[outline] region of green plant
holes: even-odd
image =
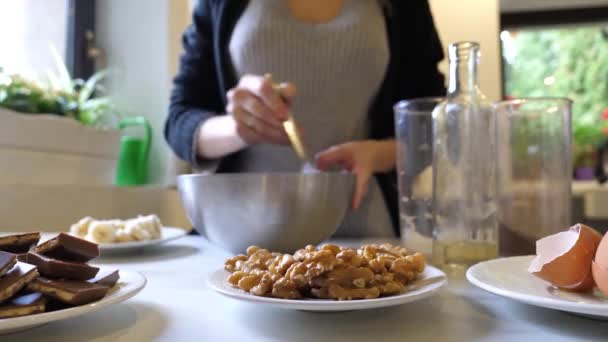
[[[548,96],[567,97],[573,100],[572,132],[573,136],[573,161],[575,167],[593,165],[595,148],[605,140],[608,127],[605,112],[608,106],[608,38],[604,24],[571,28],[514,31],[507,35],[502,36],[505,49],[505,63],[506,93],[516,97],[537,97]]]
[[[19,112],[34,114],[54,114],[73,118],[86,125],[93,126],[107,125],[116,121],[117,112],[109,97],[105,96],[98,97],[94,96],[103,91],[100,83],[107,75],[106,71],[99,71],[87,80],[72,79],[65,64],[55,49],[51,48],[57,69],[55,73],[47,71],[45,81],[30,80],[18,75],[5,72],[0,67],[0,106]]]

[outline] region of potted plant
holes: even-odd
[[[573,142],[573,156],[574,178],[581,180],[589,180],[594,178],[595,168],[597,160],[597,148],[606,141],[608,134],[608,109],[606,109],[600,114],[593,115],[593,112],[587,114],[583,113],[573,116],[572,120]]]
[[[0,171],[0,182],[5,183],[48,184],[69,184],[106,185],[113,184],[120,143],[120,133],[116,128],[118,118],[115,110],[109,98],[96,96],[100,91],[99,81],[105,77],[105,72],[97,73],[86,81],[72,79],[58,54],[54,52],[57,63],[57,73],[48,72],[46,82],[32,80],[0,70],[0,163],[2,167]]]

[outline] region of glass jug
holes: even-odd
[[[394,106],[397,147],[397,166],[399,193],[399,206],[401,237],[403,245],[411,250],[423,253],[430,260],[432,255],[433,237],[432,206],[432,190],[433,184],[432,177],[433,143],[433,110],[446,98],[437,97],[433,98],[421,98],[401,101]]]
[[[497,120],[498,146],[498,180],[500,235],[500,254],[504,256],[535,254],[535,240],[567,229],[571,224],[572,149],[571,112],[572,101],[564,98],[530,98],[499,102],[494,105]]]

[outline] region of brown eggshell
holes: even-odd
[[[594,288],[596,284],[596,283],[590,268],[590,269],[584,281],[580,284],[576,286],[569,288],[563,288],[570,291],[579,292],[590,290]]]
[[[607,296],[608,296],[608,269],[602,267],[598,264],[596,262],[592,262],[592,274],[597,286],[602,293]]]
[[[582,234],[581,238],[589,239],[589,243],[593,245],[595,250],[594,254],[595,256],[599,248],[599,245],[602,239],[602,235],[596,230],[588,226],[582,224],[578,224],[587,232],[584,234]],[[568,289],[572,291],[583,291],[590,290],[594,288],[596,284],[590,266],[589,272],[586,278],[582,283],[577,286],[569,288]],[[577,226],[574,226],[572,229]]]
[[[544,238],[537,241],[537,256],[532,262],[529,268],[529,272],[542,279],[560,288],[571,290],[585,290],[593,287],[593,281],[591,269],[591,264],[602,235],[592,228],[578,223],[567,231],[558,233]]]

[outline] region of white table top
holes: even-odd
[[[318,313],[290,311],[239,302],[216,294],[206,286],[206,275],[223,265],[224,258],[229,255],[208,244],[203,238],[189,236],[150,251],[133,255],[99,259],[97,264],[139,271],[148,278],[148,285],[140,294],[126,302],[77,318],[53,323],[28,331],[0,337],[1,341],[106,341],[110,342],[133,341],[363,341],[542,341],[606,340],[608,334],[608,322],[595,321],[555,311],[533,307],[501,298],[472,287],[465,282],[454,280],[437,295],[429,299],[393,308],[343,313]]]

